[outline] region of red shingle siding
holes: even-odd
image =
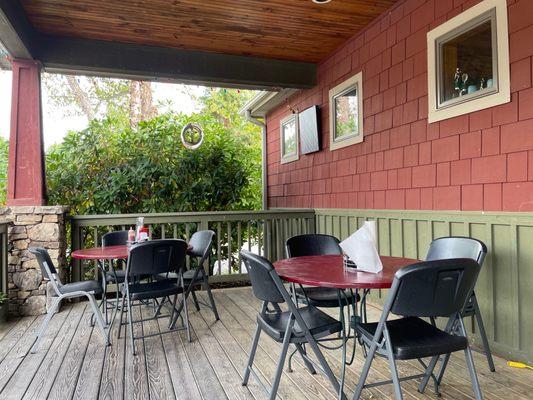
[[[267,150],[269,207],[311,207],[517,211],[533,210],[533,40],[533,0],[508,0],[510,43],[512,101],[508,104],[431,124],[427,124],[427,66],[426,32],[475,4],[480,0],[402,0],[318,65],[318,87],[299,92],[267,116]],[[328,93],[331,88],[363,70],[365,142],[335,151],[329,152],[329,122]],[[299,161],[280,165],[279,121],[290,112],[289,107],[301,110],[315,104],[321,108],[322,152],[300,156]]]

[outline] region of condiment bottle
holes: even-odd
[[[131,226],[128,232],[128,242],[132,243],[135,242],[135,232],[132,227]]]

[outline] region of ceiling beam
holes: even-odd
[[[309,88],[316,85],[316,64],[312,63],[289,61],[188,50],[96,40],[46,36],[39,37],[36,56],[42,63],[48,72],[74,73],[160,81],[168,81],[219,86],[261,89],[284,88]]]
[[[0,40],[10,56],[14,58],[18,58],[31,59],[35,48],[36,39],[38,35],[29,21],[26,14],[19,1],[13,0],[0,0]]]

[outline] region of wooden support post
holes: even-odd
[[[16,59],[12,61],[13,78],[12,93],[11,128],[9,150],[7,204],[11,206],[27,206],[44,205],[46,197],[44,170],[44,154],[42,130],[40,68],[39,61]]]

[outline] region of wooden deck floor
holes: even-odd
[[[53,320],[38,352],[30,355],[29,350],[34,341],[34,335],[44,317],[29,317],[0,325],[0,399],[223,399],[265,399],[265,394],[251,377],[249,387],[242,387],[240,383],[255,326],[255,315],[258,305],[249,288],[215,290],[221,321],[215,323],[212,313],[207,309],[191,312],[193,342],[189,344],[183,332],[159,335],[137,342],[138,356],[132,356],[128,342],[113,335],[113,345],[105,349],[98,331],[89,326],[90,309],[85,302],[66,306]],[[533,399],[533,375],[530,371],[510,369],[503,360],[496,357],[496,374],[489,371],[482,355],[475,354],[476,365],[485,399]],[[299,357],[295,357],[294,373],[285,372],[279,390],[280,397],[284,399],[334,399],[335,395],[326,379],[321,375],[308,375]],[[453,356],[442,386],[443,399],[471,399],[472,394],[464,357]],[[281,347],[263,334],[256,358],[256,365],[264,379],[271,381]],[[354,364],[347,369],[346,390],[349,397],[353,392],[363,361],[359,348]],[[402,385],[405,399],[436,399],[430,389],[423,396],[416,391],[416,382],[403,382]],[[387,364],[383,359],[376,359],[369,380],[389,379]],[[383,399],[392,398],[392,386],[383,386],[378,389],[365,390],[362,398]],[[137,332],[156,333],[166,325],[166,319],[158,323],[153,321],[137,326]],[[324,351],[334,371],[338,373],[341,361],[339,351]],[[408,374],[419,370],[418,364],[399,361],[400,374]],[[135,313],[147,315],[148,309],[137,309]],[[371,315],[376,316],[380,311],[372,308]]]

